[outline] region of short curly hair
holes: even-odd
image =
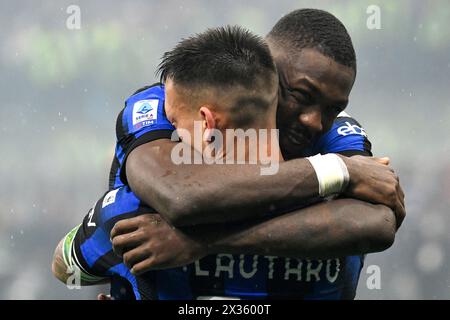
[[[351,68],[356,72],[356,57],[352,41],[345,27],[335,16],[328,12],[317,9],[298,9],[286,15],[279,20],[268,34],[267,39],[289,50],[296,50],[306,48],[313,48],[341,64]]]

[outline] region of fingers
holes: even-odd
[[[101,293],[97,296],[97,300],[113,300],[111,296],[110,295],[106,295],[106,294]]]
[[[122,256],[124,252],[131,249],[136,247],[141,244],[143,239],[142,238],[143,235],[141,231],[138,230],[133,232],[125,234],[119,235],[113,237],[112,242],[113,250],[117,255]]]
[[[396,220],[397,224],[397,230],[399,229],[406,215],[406,214],[405,208],[403,202],[400,201],[400,199],[397,203],[395,211]]]
[[[403,190],[399,182],[399,177],[397,177],[398,185],[398,191],[402,201],[404,204],[404,201],[405,195]]]
[[[134,231],[138,229],[139,227],[139,217],[133,217],[135,218],[131,218],[123,220],[122,220],[116,223],[111,231],[110,236],[113,240],[116,236],[129,233]]]
[[[152,252],[146,248],[142,246],[136,248],[125,253],[123,256],[124,263],[131,271],[134,275],[134,266],[139,263],[143,261],[148,260],[153,257],[152,256]]]
[[[381,164],[388,165],[390,164],[390,159],[387,157],[380,157],[382,158],[377,157],[373,157],[374,160]]]
[[[131,269],[131,273],[135,275],[140,275],[144,273],[152,270],[153,262],[151,259],[146,259],[134,265]]]
[[[397,229],[400,228],[401,225],[406,216],[406,212],[404,200],[404,193],[402,188],[399,183],[398,186],[398,204],[399,202],[398,208],[397,215],[396,213],[397,219]]]

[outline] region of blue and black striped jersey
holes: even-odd
[[[109,190],[115,189],[127,184],[126,178],[125,167],[126,158],[132,150],[142,144],[162,138],[166,138],[170,139],[172,133],[175,129],[165,116],[164,105],[164,88],[162,84],[158,83],[145,87],[138,90],[125,101],[125,106],[119,114],[116,123],[116,135],[117,141],[115,149],[115,153],[111,167],[109,182]]]
[[[354,298],[359,277],[363,264],[363,255],[326,260],[304,260],[265,256],[219,254],[208,256],[185,267],[149,272],[142,276],[133,276],[123,263],[121,258],[113,253],[109,235],[112,228],[117,221],[154,211],[139,200],[126,185],[126,177],[122,169],[127,155],[134,147],[156,139],[170,137],[173,128],[165,116],[163,108],[164,98],[163,88],[158,85],[143,90],[129,98],[124,109],[119,116],[117,130],[118,142],[116,150],[117,165],[113,166],[111,180],[113,189],[104,195],[86,217],[76,233],[72,251],[81,270],[88,275],[95,277],[110,277],[126,279],[133,289],[134,295],[137,299],[193,299],[203,296],[232,296],[244,299],[283,298],[316,299],[350,299]],[[349,155],[356,154],[371,155],[371,145],[363,128],[354,119],[342,113],[337,119],[331,129],[318,140],[313,149],[314,154],[336,152]],[[153,112],[148,108],[158,108],[153,116],[140,117],[141,113]],[[144,103],[153,99],[159,102]]]
[[[148,272],[140,277],[132,275],[119,256],[113,253],[109,233],[117,221],[153,211],[139,200],[126,185],[118,189],[109,192],[98,201],[93,209],[86,217],[76,233],[72,246],[72,255],[78,266],[87,278],[121,277],[129,282],[137,299],[194,299],[204,296],[220,296],[237,297],[243,299],[272,299],[287,298],[310,299],[333,299],[354,298],[359,273],[362,267],[362,257],[348,257],[339,259],[319,260],[302,260],[270,256],[218,254],[210,255],[184,267]]]

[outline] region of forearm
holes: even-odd
[[[65,284],[66,284],[68,279],[70,275],[67,271],[67,267],[64,261],[62,253],[63,242],[63,238],[58,244],[56,248],[53,256],[52,267],[52,272],[55,277],[59,280]]]
[[[76,263],[74,258],[72,256],[72,249],[73,239],[78,228],[78,226],[69,232],[58,244],[55,250],[52,263],[52,272],[55,277],[63,283],[67,285],[69,282],[70,278],[74,278],[75,282],[82,286],[96,285],[100,284],[109,283],[109,278],[94,277],[90,275],[85,274]],[[74,276],[79,278],[75,280]]]
[[[200,228],[195,230],[196,236],[208,246],[209,253],[252,254],[282,256],[296,258],[319,258],[324,259],[382,251],[391,246],[395,236],[395,218],[391,210],[383,206],[370,204],[356,200],[343,199],[323,203],[289,213],[266,221],[227,228],[203,229],[203,235]]]
[[[175,226],[180,226],[229,222],[261,217],[271,212],[284,210],[296,206],[304,206],[318,200],[318,181],[314,170],[309,161],[305,159],[298,159],[281,163],[277,174],[269,176],[261,175],[260,165],[222,165],[218,164],[206,165],[187,164],[175,165],[170,158],[170,154],[173,144],[170,142],[157,144],[152,147],[150,143],[134,150],[127,161],[127,175],[130,186],[139,198],[152,207]]]

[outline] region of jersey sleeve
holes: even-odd
[[[315,153],[319,153],[323,154],[330,153],[339,153],[347,156],[358,155],[372,156],[372,147],[367,134],[363,127],[354,119],[343,112],[335,121],[331,129],[320,138],[316,146]]]
[[[109,239],[109,235],[105,231],[100,222],[102,200],[99,200],[84,218],[82,223],[77,227],[71,231],[73,239],[71,243],[66,245],[69,247],[65,249],[67,259],[70,265],[76,267],[80,270],[81,280],[85,282],[96,282],[110,276],[108,269],[116,263],[112,261],[108,261],[109,258],[114,258],[112,254],[112,245]]]
[[[127,276],[128,272],[124,266],[122,258],[115,254],[113,250],[110,238],[110,233],[116,222],[125,219],[134,217],[140,214],[154,212],[154,210],[142,203],[132,192],[130,188],[126,187],[121,188],[109,191],[102,197],[95,204],[84,218],[82,223],[71,231],[66,237],[71,239],[63,242],[65,245],[64,250],[67,261],[66,265],[75,266],[80,269],[81,279],[85,282],[97,282],[102,279],[111,277],[115,275]]]
[[[163,138],[170,139],[172,134],[175,129],[169,121],[166,116],[164,108],[164,87],[160,84],[156,84],[140,89],[137,91],[125,101],[125,106],[118,116],[116,124],[116,136],[117,140],[114,160],[111,168],[109,188],[113,189],[127,184],[126,173],[126,161],[128,156],[136,147],[149,142]]]

